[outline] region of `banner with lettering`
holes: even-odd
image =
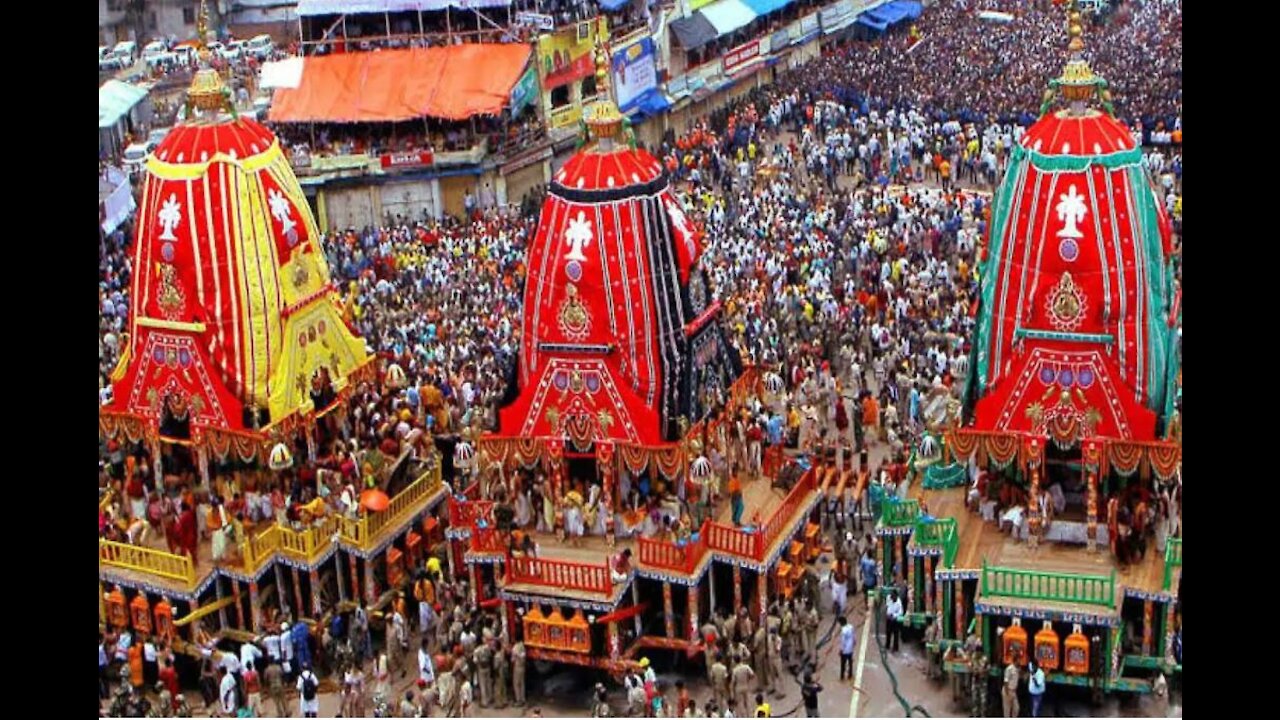
[[[381,166],[385,169],[418,166],[430,166],[434,161],[433,150],[425,150],[383,154],[380,158]]]
[[[593,20],[582,22],[540,37],[538,43],[538,61],[544,90],[549,91],[562,85],[579,80],[593,74],[595,70],[594,53],[597,43],[608,41],[607,20],[603,15]]]
[[[747,65],[761,56],[760,40],[754,40],[738,46],[725,53],[723,57],[723,71],[726,76]]]
[[[657,76],[655,60],[655,47],[652,39],[646,37],[614,53],[612,60],[612,67],[619,108],[624,112],[630,109],[646,91],[657,87]]]

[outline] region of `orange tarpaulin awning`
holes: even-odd
[[[426,117],[459,120],[482,114],[497,114],[508,105],[512,89],[525,69],[532,49],[526,44],[467,44],[452,46],[338,54],[305,58],[301,79],[297,88],[276,88],[269,118],[276,122],[393,122]]]

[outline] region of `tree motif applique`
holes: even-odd
[[[173,233],[174,229],[181,220],[181,204],[177,198],[176,193],[173,193],[168,200],[166,200],[158,214],[157,217],[162,227],[162,231],[159,237],[160,240],[175,241],[178,239]]]
[[[297,234],[295,230],[297,223],[291,218],[292,206],[284,195],[277,189],[272,188],[268,193],[268,201],[273,219],[281,223],[281,231],[288,241],[291,248],[297,241]]]
[[[1061,238],[1069,238],[1078,239],[1083,237],[1076,224],[1082,222],[1089,211],[1084,196],[1077,194],[1077,187],[1073,184],[1068,187],[1068,192],[1061,195],[1058,203],[1055,207],[1058,219],[1063,222],[1063,227],[1055,234]]]
[[[590,221],[586,219],[585,212],[579,211],[577,217],[570,220],[569,226],[564,234],[566,243],[572,249],[565,255],[565,260],[583,262],[587,260],[582,248],[590,243],[593,238],[593,233]]]

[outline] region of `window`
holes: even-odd
[[[594,97],[597,93],[597,77],[593,74],[583,79],[581,86],[581,95],[583,99]]]
[[[157,14],[154,10],[147,13],[147,26],[148,30],[153,31],[157,30],[158,23],[157,18]]]
[[[188,25],[196,23],[196,7],[185,7],[182,9],[183,19],[183,23]]]
[[[551,93],[551,104],[553,108],[559,108],[567,105],[571,102],[570,91],[570,84],[565,84],[553,89]]]

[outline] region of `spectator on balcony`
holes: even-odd
[[[632,567],[631,562],[632,552],[630,548],[625,548],[615,555],[611,564],[611,578],[614,584],[620,584],[626,582],[629,578],[632,571]]]

